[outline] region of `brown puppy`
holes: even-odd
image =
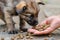
[[[0,18],[4,20],[8,28],[8,33],[14,34],[18,32],[15,30],[15,28],[14,28],[14,24],[11,16],[14,16],[14,15],[19,15],[20,18],[20,29],[24,31],[27,31],[27,29],[24,28],[25,22],[26,21],[29,25],[31,25],[31,26],[36,26],[38,24],[38,12],[39,12],[39,8],[37,4],[35,1],[32,1],[32,0],[14,0],[15,1],[11,0],[9,1],[9,0],[4,0],[2,1],[2,0],[0,0],[0,2],[1,2],[0,5],[2,5],[2,6],[0,6]],[[1,3],[3,3],[1,4]],[[2,4],[3,4],[3,5]],[[15,7],[16,6],[16,7]]]
[[[18,12],[20,13],[19,18],[20,16],[20,29],[24,31],[26,31],[28,30],[24,28],[25,22],[26,21],[29,25],[34,26],[36,26],[38,23],[38,14],[39,10],[38,6],[35,1],[27,0],[29,1],[26,0],[24,1],[22,2],[24,3],[20,3],[16,6],[17,10],[20,10],[23,6],[23,11],[22,9],[23,12],[22,13]],[[23,5],[22,6],[22,4],[23,4]]]
[[[25,24],[25,20],[29,25],[34,26],[36,26],[38,23],[38,19],[39,7],[37,3],[36,4],[35,0],[25,0],[21,2],[17,5],[16,6],[17,12],[19,13],[20,21],[20,29],[25,32],[26,31],[28,30],[25,28],[24,29]],[[41,4],[43,5],[42,1]]]

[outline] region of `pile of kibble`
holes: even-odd
[[[11,36],[11,40],[18,40],[26,38],[28,40],[29,39],[33,39],[35,37],[31,36],[35,34],[32,34],[28,32],[27,31],[26,35],[25,35],[21,33],[17,34],[12,37]],[[43,25],[41,26],[43,27],[36,26],[35,29],[39,31],[42,31],[49,27],[50,25],[45,24]],[[50,37],[51,37],[51,34],[47,35]],[[4,40],[4,38],[1,38],[1,40]],[[49,40],[45,38],[44,40]]]
[[[36,26],[35,29],[39,31],[42,31],[48,28],[50,25],[44,24],[40,26]]]
[[[28,40],[28,39],[32,40],[33,38],[33,36],[29,33],[27,31],[26,35],[22,34],[23,33],[16,34],[9,39],[14,40],[18,40],[26,38]],[[0,40],[4,40],[6,39],[2,38]]]
[[[15,40],[16,39],[17,40],[26,38],[27,39],[33,39],[32,35],[30,33],[26,33],[26,35],[19,33],[21,34],[14,35],[11,39],[11,40]]]
[[[45,24],[41,25],[42,26],[39,25],[34,28],[39,31],[43,31],[49,27],[51,25]],[[47,36],[51,37],[52,35],[52,33],[51,33]]]

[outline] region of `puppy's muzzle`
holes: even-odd
[[[33,17],[35,16],[31,15],[27,21],[28,24],[32,26],[36,26],[38,24],[38,20],[35,20],[37,19]]]
[[[29,20],[26,22],[32,26],[36,26],[38,23],[38,21],[34,20]]]

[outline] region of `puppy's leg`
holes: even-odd
[[[28,31],[27,30],[27,28],[24,28],[25,24],[25,22],[20,16],[20,30],[22,30],[24,32]]]
[[[13,22],[12,17],[8,11],[8,9],[6,7],[4,10],[4,15],[6,23],[6,25],[8,28],[8,32],[9,34],[13,34],[17,33],[17,32],[14,27],[14,23]]]

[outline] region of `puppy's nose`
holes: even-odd
[[[27,8],[25,5],[22,10],[25,11]]]
[[[31,20],[27,22],[32,26],[36,26],[38,23],[39,22],[35,20],[33,21],[32,22]]]
[[[36,26],[38,23],[38,21],[33,21],[33,26]]]

